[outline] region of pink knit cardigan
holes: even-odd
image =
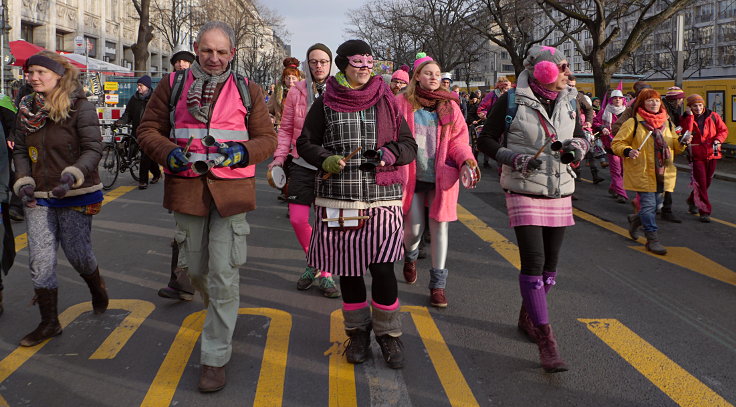
[[[286,98],[283,103],[284,106],[278,134],[278,145],[273,157],[286,157],[289,153],[295,158],[299,157],[296,148],[296,140],[300,136],[304,123],[307,112],[306,105],[306,81],[299,81],[289,91]]]
[[[466,160],[475,160],[469,142],[468,129],[459,106],[453,102],[453,123],[450,127],[444,139],[440,139],[441,127],[437,127],[437,147],[435,165],[436,180],[435,185],[435,198],[430,204],[429,217],[439,222],[457,221],[457,204],[459,192],[459,178],[460,170]],[[403,203],[404,217],[408,216],[414,194],[416,179],[416,161],[408,165],[397,167],[404,172],[404,178],[408,181],[404,188]],[[405,118],[412,133],[415,131],[414,114],[414,109],[403,94],[398,94],[397,99],[399,109]]]

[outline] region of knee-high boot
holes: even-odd
[[[371,355],[370,341],[371,325],[371,314],[369,306],[358,309],[347,311],[343,309],[344,326],[348,340],[344,353],[349,363],[357,364],[362,363]]]
[[[523,301],[523,305],[526,310],[533,325],[533,335],[536,340],[540,355],[540,362],[545,371],[549,373],[560,372],[568,370],[566,363],[560,356],[557,347],[557,343],[548,319],[548,314],[546,298],[546,293],[544,289],[544,282],[542,276],[534,276],[519,274],[519,280],[520,290]]]
[[[99,267],[92,274],[86,275],[81,275],[87,284],[91,294],[93,310],[95,314],[100,314],[105,312],[109,304],[109,300],[104,280],[102,278],[99,272]]]
[[[34,346],[49,338],[56,336],[62,333],[62,329],[59,322],[58,317],[57,303],[58,295],[58,289],[37,288],[35,291],[34,303],[38,303],[41,316],[41,322],[34,331],[28,334],[20,341],[20,345],[26,347]]]

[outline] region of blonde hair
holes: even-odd
[[[420,64],[415,70],[410,80],[405,92],[405,96],[409,102],[412,106],[414,111],[419,110],[423,108],[421,104],[417,101],[416,96],[416,90],[417,86],[419,86],[417,78],[423,69],[428,65],[433,64],[437,66],[441,70],[440,65],[436,61],[432,60],[428,60]]]
[[[48,117],[55,122],[59,122],[70,117],[72,99],[71,95],[79,89],[79,70],[66,58],[54,52],[48,51],[41,51],[38,54],[49,58],[61,64],[65,69],[64,75],[59,80],[56,87],[44,95],[45,99],[45,108],[49,110]]]

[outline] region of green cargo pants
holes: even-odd
[[[240,302],[239,295],[239,266],[246,262],[247,248],[246,238],[249,233],[249,226],[244,213],[222,218],[213,205],[207,217],[174,213],[177,226],[176,239],[181,251],[181,255],[185,255],[189,275],[193,285],[202,295],[207,312],[201,338],[201,364],[220,368],[229,362],[232,350],[232,338],[238,314]]]

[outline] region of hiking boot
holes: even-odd
[[[158,290],[158,296],[164,298],[180,300],[185,301],[191,301],[193,298],[193,293],[188,292],[167,286]]]
[[[332,276],[327,277],[323,277],[319,279],[319,288],[324,296],[328,298],[336,298],[340,296],[340,293],[337,288]]]
[[[348,328],[345,329],[348,338],[344,345],[345,349],[343,353],[349,363],[356,364],[362,363],[373,354],[370,347],[370,338],[371,326],[369,325],[364,327]]]
[[[448,307],[447,300],[445,296],[445,289],[441,288],[434,288],[430,290],[430,304],[435,307],[442,308]]]
[[[658,236],[656,231],[650,232],[645,231],[645,235],[647,240],[646,245],[646,249],[650,251],[654,254],[663,255],[667,254],[667,250],[659,241]]]
[[[201,365],[200,376],[198,387],[199,391],[205,393],[218,391],[224,388],[226,384],[225,367],[217,367],[205,365]]]
[[[628,230],[630,236],[632,240],[638,240],[642,236],[640,230],[641,226],[641,221],[638,214],[631,214],[627,216],[629,226]]]
[[[387,334],[380,336],[376,336],[376,341],[379,345],[384,359],[390,368],[394,369],[398,369],[402,368],[404,363],[403,344],[399,336],[395,337]]]
[[[616,198],[615,197],[617,203],[621,204],[625,204],[627,202],[627,198],[621,195],[617,195]]]
[[[681,219],[675,216],[673,212],[664,212],[664,210],[661,214],[661,219],[664,220],[674,223],[682,223]]]
[[[38,303],[41,316],[41,321],[35,330],[25,336],[20,342],[20,346],[27,347],[35,346],[48,339],[61,334],[62,330],[58,317],[57,303],[58,295],[58,289],[52,289],[38,288],[34,290],[35,294],[33,304]]]
[[[710,215],[700,215],[700,222],[705,223],[710,223],[711,219],[710,220]]]
[[[532,321],[527,312],[523,304],[522,304],[519,315],[518,325],[517,323],[518,328],[531,342],[536,343],[538,342],[537,334]]]
[[[109,298],[106,289],[105,283],[99,272],[99,267],[92,274],[86,275],[81,275],[88,287],[90,291],[92,299],[91,298],[94,314],[101,314],[105,312],[109,303]]]
[[[304,272],[300,277],[297,282],[297,290],[306,290],[310,288],[314,283],[317,276],[320,272],[314,267],[307,266]]]
[[[403,269],[403,275],[405,280],[407,284],[414,284],[417,280],[416,261],[405,261]]]
[[[547,373],[555,373],[569,370],[565,362],[560,356],[557,347],[557,343],[550,324],[544,324],[546,325],[535,326],[534,328],[538,339],[537,343],[540,355],[540,361],[543,368]]]

